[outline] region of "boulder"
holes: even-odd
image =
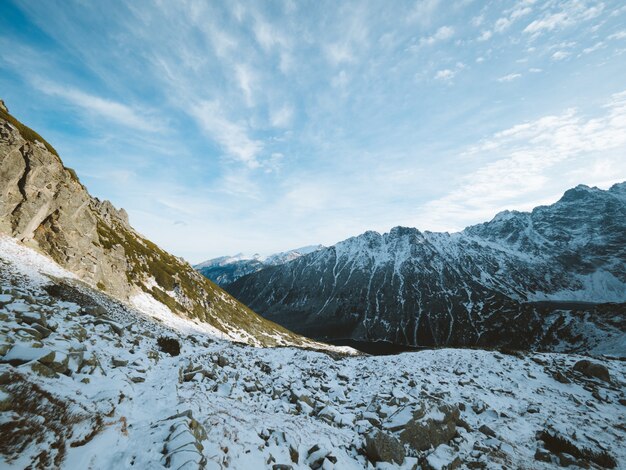
[[[384,432],[377,430],[365,436],[365,451],[368,458],[371,462],[384,462],[402,464],[405,458],[405,451],[403,445],[393,436]]]
[[[459,409],[455,406],[444,404],[420,417],[419,414],[409,421],[400,435],[401,442],[408,445],[415,450],[420,451],[424,451],[430,448],[445,444],[452,440],[456,434],[456,421],[460,416]]]
[[[608,369],[604,365],[592,362],[588,360],[580,360],[574,365],[573,370],[579,372],[588,377],[593,378],[597,378],[606,382],[611,382],[610,375]]]

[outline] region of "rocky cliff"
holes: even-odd
[[[54,148],[35,132],[11,116],[4,104],[0,108],[0,231],[45,254],[89,284],[119,299],[133,303],[148,296],[166,306],[176,314],[208,323],[232,338],[257,344],[281,344],[285,342],[300,342],[300,338],[281,327],[260,317],[195,271],[189,264],[166,252],[135,231],[130,225],[126,211],[116,209],[109,201],[101,201],[89,195],[73,170],[65,167]]]

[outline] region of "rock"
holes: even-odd
[[[221,367],[225,367],[230,364],[229,363],[228,359],[224,356],[222,355],[218,355],[217,362],[218,366]]]
[[[447,445],[441,445],[432,453],[426,457],[426,468],[430,470],[455,470],[461,466],[462,462],[456,451]]]
[[[597,378],[606,382],[611,382],[610,375],[608,369],[604,365],[592,362],[588,360],[580,360],[574,365],[573,370],[579,372],[588,377]]]
[[[401,443],[393,436],[381,431],[375,431],[365,436],[365,451],[369,460],[373,463],[381,461],[384,462],[402,464],[405,458],[405,450]]]
[[[573,465],[577,465],[577,459],[572,456],[569,454],[565,453],[561,453],[558,457],[559,461],[559,465],[563,467],[568,467]]]
[[[179,341],[175,338],[161,336],[157,340],[157,344],[160,350],[172,356],[179,356],[181,348]]]
[[[131,381],[135,383],[141,383],[145,382],[145,378],[140,376],[134,376],[136,377],[131,377]]]
[[[489,437],[496,437],[496,433],[488,426],[484,424],[479,427],[479,431],[485,435]]]
[[[538,448],[536,451],[534,456],[535,460],[548,463],[552,463],[552,454],[548,451],[544,449]]]
[[[560,383],[567,384],[571,383],[571,382],[564,374],[559,371],[556,371],[553,375],[553,377],[556,381]]]
[[[460,413],[457,407],[443,404],[439,406],[437,410],[434,414],[436,417],[430,416],[428,412],[423,419],[415,417],[408,422],[404,430],[400,435],[400,439],[402,443],[407,444],[415,450],[420,451],[424,451],[432,447],[436,447],[442,444],[448,443],[456,434],[456,421],[459,417]]]
[[[293,470],[293,466],[288,464],[275,464],[272,466],[272,470]]]
[[[527,411],[528,413],[535,414],[540,412],[540,408],[536,405],[532,405],[532,404],[528,406]]]
[[[95,326],[96,325],[104,325],[109,326],[111,330],[117,334],[118,336],[122,336],[123,334],[123,328],[118,324],[112,321],[108,320],[100,319],[98,319],[94,321]]]
[[[58,374],[53,370],[47,366],[39,362],[33,362],[30,366],[32,371],[44,377],[51,378],[59,378]]]
[[[112,358],[112,364],[116,367],[123,367],[128,365],[128,360],[123,360],[115,358]]]
[[[16,312],[16,319],[21,322],[31,325],[36,324],[46,327],[47,323],[45,318],[42,314],[34,312],[26,311],[28,312]]]

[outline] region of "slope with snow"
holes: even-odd
[[[132,468],[211,469],[254,469],[471,468],[527,468],[546,469],[569,462],[585,468],[622,468],[626,463],[626,430],[621,419],[625,403],[626,369],[623,361],[600,358],[591,359],[598,373],[581,372],[577,361],[591,358],[559,354],[505,354],[493,351],[443,349],[381,357],[354,357],[289,348],[270,349],[254,348],[223,340],[200,324],[147,307],[145,314],[81,283],[46,258],[6,238],[0,240],[0,460],[1,468],[122,469]],[[180,355],[171,347],[159,346],[160,337],[179,342]]]

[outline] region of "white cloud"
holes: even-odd
[[[444,41],[450,38],[454,35],[454,29],[450,26],[443,26],[438,28],[436,32],[432,35],[428,37],[420,38],[420,45],[432,45],[438,42]]]
[[[435,77],[434,77],[436,80],[447,81],[451,80],[456,74],[456,72],[450,69],[444,69],[436,72]]]
[[[524,30],[525,33],[533,34],[537,34],[546,31],[551,31],[568,23],[568,17],[564,12],[559,12],[545,17],[539,20],[535,20],[528,25]]]
[[[334,43],[326,46],[326,52],[328,57],[330,61],[333,65],[338,65],[345,62],[353,62],[355,59],[351,48],[348,44],[344,43]]]
[[[559,30],[594,18],[600,15],[604,8],[604,4],[600,3],[594,6],[587,7],[586,3],[575,0],[572,0],[561,5],[562,10],[558,12],[549,14],[540,19],[535,20],[528,24],[524,30],[525,33],[530,34],[535,37],[545,32],[549,32],[555,30]]]
[[[477,40],[482,42],[485,41],[489,40],[493,35],[492,31],[486,30],[482,32],[482,33],[478,38]]]
[[[443,197],[425,204],[420,210],[422,214],[419,224],[434,229],[460,229],[466,224],[485,219],[506,208],[530,209],[535,203],[533,197],[545,197],[547,187],[556,187],[565,189],[579,183],[592,184],[607,184],[621,180],[626,176],[626,161],[622,158],[626,143],[626,92],[613,95],[604,108],[604,114],[597,117],[584,117],[576,109],[569,109],[559,115],[547,116],[515,126],[497,133],[466,152],[465,157],[487,159],[488,163],[459,179],[458,188]]]
[[[293,118],[294,111],[292,107],[288,105],[284,105],[276,109],[272,109],[270,113],[270,121],[273,126],[279,128],[285,128],[290,126]]]
[[[244,94],[245,100],[248,106],[253,106],[253,87],[256,80],[255,75],[251,68],[245,64],[236,64],[235,67],[235,77],[238,85]]]
[[[157,132],[163,130],[163,123],[157,121],[157,119],[149,116],[146,112],[121,103],[94,95],[86,93],[76,88],[58,85],[48,82],[40,80],[35,80],[35,86],[43,92],[49,95],[57,96],[80,108],[85,113],[106,119],[115,123],[141,131],[152,132]]]
[[[623,30],[608,36],[609,41],[610,40],[617,40],[626,38],[626,30]]]
[[[437,8],[439,6],[440,0],[418,0],[415,5],[412,12],[408,16],[407,18],[409,22],[417,22],[425,26],[430,24]]]
[[[244,163],[250,168],[257,168],[261,165],[258,160],[258,156],[264,145],[259,141],[252,139],[248,136],[248,130],[246,124],[231,121],[226,117],[220,104],[216,101],[202,101],[191,108],[191,113],[196,119],[204,132],[224,149],[230,157]]]
[[[497,81],[502,82],[509,82],[519,78],[522,76],[520,73],[512,73],[501,77],[497,79]]]
[[[562,60],[570,56],[571,54],[570,52],[559,50],[552,54],[552,59],[558,61]]]
[[[591,46],[584,49],[583,49],[582,53],[584,54],[588,54],[600,49],[604,47],[605,45],[605,43],[601,41],[600,41]]]
[[[540,68],[531,68],[530,67],[529,72],[534,73],[541,73],[543,70]]]

